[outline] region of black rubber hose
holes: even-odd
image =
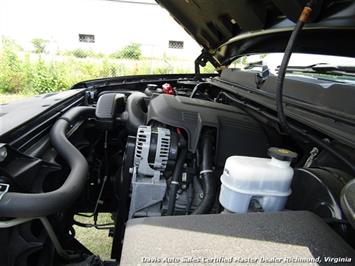
[[[170,188],[167,215],[173,215],[174,213],[176,198],[177,193],[179,186],[179,179],[182,173],[183,166],[186,160],[187,152],[187,150],[186,145],[183,145],[182,149],[181,149],[172,175]]]
[[[205,214],[209,212],[213,206],[216,198],[217,189],[215,181],[213,177],[213,173],[212,169],[213,165],[213,149],[214,137],[210,132],[206,132],[202,137],[202,143],[201,141],[202,149],[202,158],[201,171],[200,176],[201,174],[203,192],[204,196],[199,206],[194,210],[192,214]]]
[[[95,108],[89,107],[74,107],[57,120],[51,130],[50,135],[51,142],[54,147],[61,156],[68,164],[70,168],[70,173],[62,186],[56,190],[44,193],[20,193],[12,192],[6,193],[0,201],[0,217],[39,217],[48,216],[71,206],[80,194],[86,183],[88,175],[88,163],[84,157],[66,137],[66,132],[74,121],[80,117],[94,116]]]
[[[276,91],[276,100],[277,114],[281,127],[287,132],[289,128],[288,126],[286,117],[284,113],[283,100],[283,86],[286,73],[288,64],[297,38],[305,23],[308,19],[312,11],[313,10],[309,7],[312,3],[308,2],[306,7],[304,8],[298,21],[291,35],[286,48],[284,54],[281,65],[279,69]]]
[[[139,92],[133,92],[127,99],[126,107],[126,111],[124,113],[125,117],[122,119],[126,120],[126,128],[128,132],[135,135],[139,126],[145,124],[146,117],[146,113],[144,109],[145,105],[144,98],[148,97],[143,93]]]

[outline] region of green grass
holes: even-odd
[[[81,81],[99,78],[131,75],[156,74],[166,74],[193,73],[194,69],[193,59],[189,60],[163,55],[162,58],[148,58],[136,55],[130,58],[126,58],[127,56],[116,58],[110,55],[99,54],[95,54],[95,57],[86,56],[81,58],[72,54],[62,53],[59,55],[36,54],[24,51],[14,42],[4,38],[0,47],[0,93],[5,94],[15,94],[34,95],[59,91],[66,90],[75,84]],[[211,73],[215,70],[211,64],[207,64],[207,66],[201,69],[201,73]]]
[[[109,230],[100,230],[93,228],[88,228],[80,227],[75,225],[74,228],[76,232],[76,238],[95,255],[99,255],[101,259],[106,260],[111,260],[110,256],[111,254],[112,241],[112,237],[108,237]],[[99,214],[98,220],[98,224],[108,223],[112,223],[111,214],[105,213],[101,213],[103,214]],[[89,218],[80,216],[75,216],[76,220],[82,223],[88,223],[93,224],[93,218]]]

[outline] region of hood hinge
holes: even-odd
[[[200,55],[196,58],[195,63],[195,79],[197,80],[201,80],[200,66],[202,66],[202,67],[206,66],[207,62],[210,62],[216,69],[220,67],[220,65],[214,57],[205,49],[203,49]]]

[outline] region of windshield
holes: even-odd
[[[307,79],[320,80],[341,83],[348,83],[355,84],[355,58],[321,55],[293,53],[291,57],[286,74],[289,77],[303,77]],[[271,74],[276,75],[278,74],[278,70],[283,57],[283,53],[272,53],[268,54],[259,54],[244,56],[239,58],[232,63],[231,67],[241,68],[242,70],[249,71],[261,71],[263,66],[267,66]]]

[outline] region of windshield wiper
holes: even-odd
[[[312,66],[312,68],[313,70],[319,72],[330,72],[337,71],[349,73],[355,73],[355,66],[341,66],[326,64],[316,64]]]
[[[289,73],[298,73],[296,72],[307,73],[326,74],[342,76],[350,76],[355,77],[355,66],[335,65],[324,63],[316,63],[318,64],[314,64],[306,66],[288,66],[286,72]],[[278,71],[279,67],[275,70]]]

